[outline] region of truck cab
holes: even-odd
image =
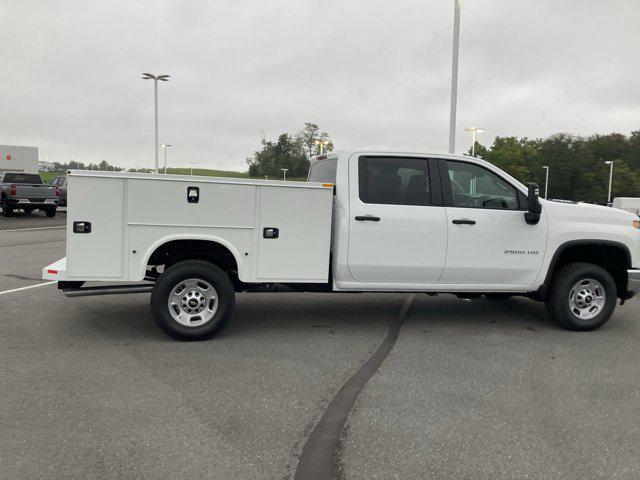
[[[540,213],[536,223],[528,223],[525,218],[528,208],[528,187],[488,162],[472,157],[385,152],[349,151],[313,158],[308,181],[332,181],[336,183],[334,213],[333,258],[334,286],[336,290],[380,290],[494,293],[500,292],[533,294],[545,286],[550,268],[559,268],[565,259],[593,261],[612,269],[620,281],[620,297],[626,297],[626,267],[640,266],[640,231],[634,227],[634,216],[618,210],[583,204],[568,204],[539,199]]]

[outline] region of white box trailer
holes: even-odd
[[[227,249],[232,255],[228,260],[236,263],[238,280],[247,283],[328,283],[333,190],[330,184],[171,175],[97,172],[72,170],[68,175],[67,257],[44,269],[43,277],[67,283],[92,281],[135,282],[144,280],[148,275],[147,266],[152,256],[161,256],[171,242],[189,241],[189,251],[201,240],[203,257],[213,248]]]
[[[640,198],[634,197],[617,197],[613,199],[613,207],[627,211],[635,214],[640,216]]]

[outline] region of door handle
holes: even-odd
[[[475,225],[476,223],[476,221],[475,220],[467,219],[455,219],[451,221],[453,222],[451,223],[458,225]]]
[[[366,215],[364,216],[356,216],[355,219],[357,221],[372,221],[376,222],[380,221],[380,217],[370,215]]]

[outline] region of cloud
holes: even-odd
[[[87,162],[103,160],[122,165],[153,165],[153,95],[151,82],[139,79],[143,71],[171,74],[171,81],[160,85],[160,142],[172,143],[168,163],[185,166],[192,162],[210,168],[244,169],[244,159],[259,147],[261,129],[272,139],[284,131],[293,132],[312,120],[331,134],[338,148],[363,146],[406,150],[443,151],[447,148],[453,1],[364,1],[165,1],[2,1],[0,7],[3,18],[11,18],[0,30],[3,53],[1,142],[40,146],[40,157],[61,161],[79,158]],[[560,131],[585,134],[639,129],[640,107],[636,84],[640,74],[638,61],[640,4],[632,0],[590,1],[556,0],[521,1],[487,0],[481,2],[463,0],[462,13],[458,123],[458,151],[465,151],[468,140],[463,127],[477,123],[488,131],[480,139],[486,142],[497,135],[543,136]]]

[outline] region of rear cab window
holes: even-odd
[[[26,184],[43,184],[41,177],[37,174],[17,173],[6,173],[4,176],[3,183]]]
[[[338,157],[329,157],[322,160],[318,160],[311,164],[308,176],[308,182],[329,183],[335,184],[336,182]]]

